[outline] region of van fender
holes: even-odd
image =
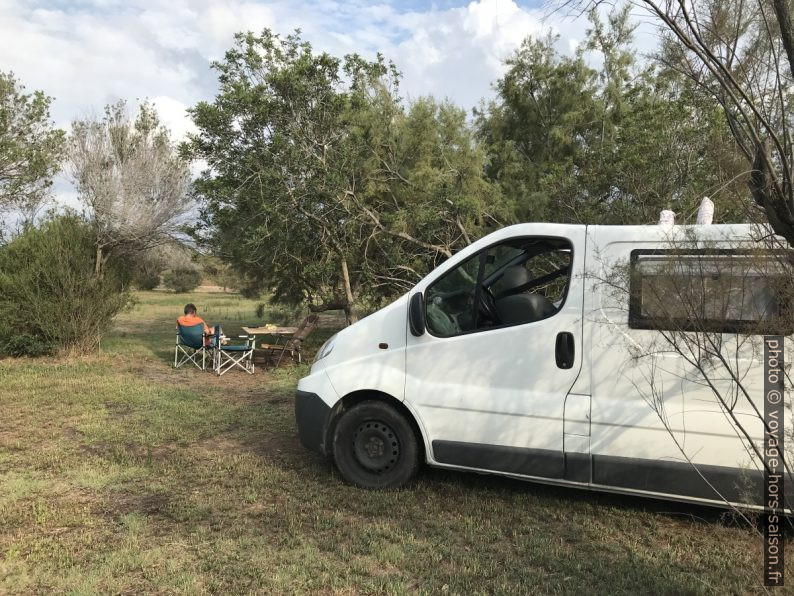
[[[336,424],[343,413],[361,401],[371,400],[384,402],[392,406],[404,416],[412,426],[417,437],[424,461],[432,463],[431,453],[432,453],[426,430],[415,410],[409,404],[381,391],[372,389],[364,389],[351,392],[340,399],[330,410],[325,427],[325,435],[323,443],[323,450],[327,457],[332,457],[332,443]]]

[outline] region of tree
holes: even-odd
[[[498,99],[476,112],[481,137],[488,147],[490,157],[487,173],[490,179],[500,187],[521,221],[561,220],[550,183],[550,178],[571,175],[583,154],[584,148],[580,140],[596,117],[597,108],[595,100],[597,73],[586,65],[581,55],[572,58],[559,56],[553,48],[554,38],[536,40],[527,38],[507,63],[508,71],[495,85]]]
[[[143,251],[136,253],[134,261],[130,265],[133,281],[137,288],[143,290],[150,290],[156,288],[160,282],[161,275],[165,270],[186,269],[194,268],[192,260],[192,251],[184,244],[174,241],[170,241],[157,244]]]
[[[52,99],[39,91],[29,94],[24,93],[24,88],[12,74],[0,72],[0,212],[16,211],[21,217],[23,228],[30,226],[45,200],[53,177],[59,169],[64,147],[64,131],[54,128],[50,118],[49,109]]]
[[[261,35],[241,34],[223,62],[216,63],[221,88],[214,103],[200,103],[190,111],[200,132],[191,139],[187,152],[209,164],[195,188],[203,199],[203,221],[196,238],[239,269],[249,282],[273,289],[273,299],[289,303],[307,302],[314,310],[343,308],[350,323],[356,320],[359,307],[405,286],[405,275],[418,275],[479,233],[464,226],[481,224],[490,205],[482,181],[483,154],[476,150],[461,111],[425,100],[407,115],[397,95],[398,73],[380,56],[370,62],[351,54],[342,60],[324,53],[316,54],[296,33],[283,39],[266,29]]]
[[[266,29],[261,36],[238,34],[236,47],[227,52],[225,61],[214,65],[222,88],[214,104],[200,103],[191,112],[201,133],[192,139],[191,154],[206,160],[209,166],[195,187],[205,200],[204,209],[206,240],[221,257],[233,262],[254,281],[274,288],[277,299],[294,302],[306,299],[319,308],[344,308],[349,320],[353,321],[358,279],[350,264],[356,252],[355,230],[342,205],[348,190],[361,178],[361,163],[346,140],[346,124],[356,99],[363,101],[364,88],[389,72],[382,59],[370,64],[351,56],[344,63],[326,54],[314,55],[309,45],[293,35],[283,40]]]
[[[484,178],[486,155],[483,145],[477,143],[474,131],[467,125],[465,112],[449,102],[438,102],[429,96],[417,100],[404,111],[393,113],[380,129],[380,138],[357,141],[370,152],[372,178],[352,197],[351,215],[369,228],[368,249],[364,263],[373,292],[385,298],[408,290],[427,272],[456,251],[488,232],[493,227],[512,220],[512,214],[498,190]],[[370,127],[369,134],[374,135],[375,127]]]
[[[245,291],[245,286],[243,281],[232,266],[228,263],[210,254],[202,254],[198,253],[196,257],[197,263],[206,278],[224,290],[222,291],[236,291],[240,290]],[[257,293],[254,298],[259,297]]]
[[[753,2],[738,0],[644,0],[640,3],[660,20],[668,32],[660,58],[672,69],[685,75],[712,104],[722,109],[731,133],[744,159],[746,171],[751,173],[747,180],[753,200],[775,231],[790,243],[794,242],[794,148],[791,132],[792,84],[794,80],[794,30],[792,26],[792,6],[790,0],[760,0]]]
[[[160,124],[155,110],[146,103],[142,104],[134,121],[129,118],[124,101],[106,107],[102,120],[91,118],[74,120],[69,141],[69,157],[72,175],[81,200],[89,209],[96,236],[95,273],[98,277],[111,254],[134,254],[171,238],[180,228],[191,205],[189,190],[190,173],[187,161],[178,155],[166,128]]]
[[[478,110],[477,125],[490,150],[489,177],[504,191],[522,219],[587,223],[653,223],[662,208],[686,214],[693,212],[703,195],[714,196],[723,222],[744,218],[743,178],[734,179],[737,150],[728,129],[713,107],[702,101],[693,102],[692,83],[674,72],[634,63],[633,28],[627,8],[614,10],[605,23],[596,11],[590,11],[591,29],[574,57],[559,56],[553,48],[553,39],[527,40],[508,62],[508,72],[497,83],[498,99]],[[603,64],[596,71],[585,64],[588,53],[596,53]]]

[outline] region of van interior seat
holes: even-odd
[[[502,324],[510,325],[526,323],[540,320],[548,317],[554,314],[557,310],[549,299],[540,294],[528,293],[507,296],[496,301],[495,305]]]
[[[531,275],[525,267],[520,265],[507,267],[501,279],[503,289],[500,297],[495,302],[496,310],[502,324],[520,324],[540,320],[552,315],[556,310],[552,302],[542,294],[526,293],[519,293],[532,279]]]
[[[523,265],[516,265],[506,268],[500,279],[500,284],[502,287],[499,297],[503,297],[520,292],[522,287],[531,282],[531,276],[528,270]]]
[[[430,328],[437,334],[444,336],[451,336],[459,334],[461,330],[460,327],[453,318],[449,315],[433,301],[429,301],[426,306],[426,314]]]

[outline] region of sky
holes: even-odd
[[[353,51],[372,58],[378,50],[395,63],[403,75],[400,91],[408,99],[430,94],[448,98],[470,111],[483,98],[492,97],[492,84],[504,71],[504,61],[527,35],[559,34],[559,50],[569,54],[584,37],[588,22],[553,11],[536,1],[494,0],[373,1],[295,0],[262,1],[244,0],[0,0],[0,71],[12,71],[29,90],[41,90],[53,97],[52,116],[57,126],[68,130],[72,118],[101,114],[104,105],[124,98],[133,106],[144,98],[152,102],[177,140],[194,129],[185,109],[201,100],[212,100],[217,88],[210,62],[220,59],[232,45],[234,32],[269,28],[283,36],[298,28],[315,49],[340,56]],[[639,47],[652,48],[654,35],[647,26],[639,34]],[[65,197],[70,191],[61,179],[56,184],[56,192]]]

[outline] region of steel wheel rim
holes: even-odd
[[[354,433],[352,443],[353,453],[358,463],[368,471],[381,474],[389,471],[398,463],[401,451],[399,439],[395,431],[387,424],[379,420],[369,420],[360,424]]]

